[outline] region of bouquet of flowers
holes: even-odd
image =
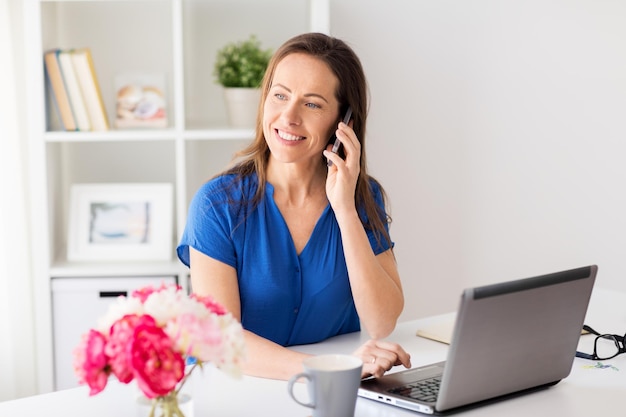
[[[211,362],[220,369],[234,376],[240,376],[245,350],[242,327],[238,321],[220,305],[209,297],[187,295],[181,287],[176,285],[162,285],[157,288],[147,287],[134,291],[130,297],[121,296],[113,303],[96,328],[90,330],[82,336],[81,341],[74,351],[74,369],[80,383],[90,386],[90,395],[95,395],[104,389],[111,373],[123,384],[136,380],[139,388],[147,398],[154,399],[150,416],[159,404],[165,417],[184,417],[178,406],[178,392],[189,375],[204,362]],[[190,361],[194,366],[185,367]]]

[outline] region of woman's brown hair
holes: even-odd
[[[365,227],[374,231],[376,238],[379,242],[383,239],[391,246],[390,238],[384,224],[390,222],[390,218],[380,208],[374,199],[370,181],[378,185],[385,205],[386,197],[384,190],[376,180],[367,174],[365,143],[365,131],[368,108],[368,88],[361,62],[352,49],[342,40],[319,33],[306,33],[294,37],[285,42],[272,56],[261,85],[261,98],[256,123],[256,135],[252,143],[235,155],[236,164],[222,174],[235,174],[241,177],[256,173],[258,178],[258,187],[252,202],[255,206],[265,193],[266,171],[270,151],[265,139],[263,129],[263,106],[270,90],[274,73],[279,62],[288,55],[295,53],[304,53],[325,62],[338,79],[338,88],[335,94],[340,106],[340,117],[342,117],[350,106],[352,110],[353,129],[361,144],[360,171],[356,186],[355,203]],[[320,158],[320,163],[326,163],[324,158]],[[366,223],[363,218],[363,213],[368,218]]]

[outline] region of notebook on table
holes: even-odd
[[[539,276],[466,289],[462,294],[446,361],[386,375],[380,378],[371,378],[363,380],[359,389],[359,396],[426,414],[444,414],[490,403],[555,385],[570,373],[597,271],[597,265],[595,265]]]
[[[417,329],[416,334],[418,336],[443,343],[450,345],[454,329],[454,325],[456,318],[456,313],[455,315],[445,320],[436,322],[427,326]]]

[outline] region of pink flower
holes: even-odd
[[[106,344],[105,349],[105,354],[110,358],[111,372],[123,383],[129,383],[133,378],[133,372],[128,354],[128,346],[132,339],[135,328],[139,323],[145,322],[154,325],[154,321],[151,316],[125,315],[111,326],[110,331],[109,339]]]
[[[80,384],[87,384],[90,388],[90,395],[95,395],[102,391],[106,386],[110,370],[105,353],[106,338],[101,333],[94,330],[91,330],[82,336],[81,341],[74,351],[74,369]]]
[[[210,312],[220,316],[224,315],[228,312],[222,305],[215,301],[212,297],[208,296],[200,296],[194,293],[195,294],[191,294],[190,298],[198,301],[205,305],[205,306]]]
[[[152,293],[159,292],[166,289],[170,287],[176,287],[177,290],[181,290],[183,288],[178,285],[168,284],[162,283],[157,289],[151,286],[147,286],[132,292],[131,297],[140,299],[141,303],[144,303],[147,299]]]
[[[240,375],[245,353],[243,330],[240,323],[221,305],[212,298],[195,295],[189,296],[180,286],[163,284],[158,287],[148,286],[133,292],[130,297],[119,297],[99,321],[98,327],[85,334],[75,350],[74,367],[80,383],[90,385],[90,395],[95,395],[104,389],[111,373],[121,382],[126,384],[136,378],[138,386],[148,398],[162,397],[171,394],[185,379],[185,358],[194,358],[200,362],[212,362],[219,368],[235,376]]]
[[[203,362],[214,361],[222,355],[223,348],[222,343],[222,330],[216,316],[209,316],[200,318],[192,314],[183,314],[168,323],[165,330],[174,342],[177,349],[187,356],[191,356]]]
[[[175,389],[176,385],[184,376],[184,360],[182,355],[175,350],[172,342],[163,329],[157,326],[153,320],[144,320],[136,326],[128,352],[135,377],[142,392],[149,398],[153,398],[165,395]]]

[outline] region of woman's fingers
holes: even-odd
[[[363,363],[362,377],[371,376],[380,377],[394,366],[403,365],[407,368],[411,368],[410,356],[401,346],[395,343],[383,341],[371,340],[360,347],[354,354],[361,358]]]

